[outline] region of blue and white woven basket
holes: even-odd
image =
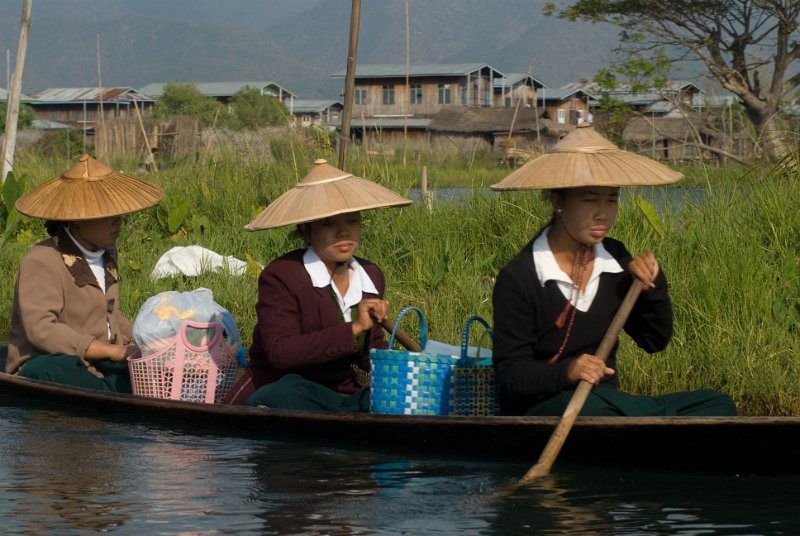
[[[427,329],[422,311],[415,307],[407,307],[398,316],[389,341],[389,350],[374,349],[370,350],[371,368],[371,413],[415,415],[444,415],[449,414],[452,396],[452,372],[458,360],[457,356],[391,349],[394,344],[396,331],[402,318],[412,310],[418,313],[420,324],[420,346],[424,348],[427,341]]]

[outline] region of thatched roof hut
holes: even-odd
[[[702,145],[713,146],[719,143],[719,133],[707,126],[706,117],[698,114],[693,114],[685,117],[672,116],[668,117],[636,117],[627,124],[622,135],[627,148],[663,161],[683,161],[706,157],[701,149],[697,147],[699,141]],[[699,134],[700,140],[696,139],[695,131]]]
[[[706,126],[706,117],[697,114],[693,114],[686,117],[635,117],[626,126],[623,132],[623,139],[627,142],[640,144],[668,138],[684,140],[691,140],[695,128],[703,136],[711,138],[716,137],[716,132]]]
[[[527,107],[516,110],[512,108],[475,108],[459,107],[440,110],[432,119],[428,129],[433,142],[438,136],[466,150],[481,146],[502,152],[504,159],[514,162],[523,161],[534,154],[539,154],[554,144],[574,127],[556,123],[549,119],[543,117],[543,110],[535,110]]]
[[[428,128],[430,132],[443,132],[469,134],[478,133],[485,134],[508,133],[511,129],[515,132],[543,130],[552,128],[552,121],[542,118],[543,111],[525,107],[518,110],[511,108],[501,108],[454,107],[442,109],[434,116]]]

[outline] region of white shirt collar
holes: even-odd
[[[83,255],[85,260],[88,264],[99,286],[104,292],[106,291],[105,278],[105,265],[103,257],[106,250],[102,248],[95,251],[88,250],[71,234],[68,228],[64,228],[66,233]]]
[[[313,287],[319,288],[332,287],[346,321],[351,321],[350,314],[350,308],[361,301],[363,292],[378,294],[378,290],[369,276],[357,260],[352,257],[349,266],[349,285],[346,294],[342,297],[336,285],[332,284],[332,278],[323,262],[313,248],[309,247],[304,254],[303,258],[304,266],[311,279]]]
[[[533,259],[538,279],[543,287],[548,280],[554,280],[564,296],[568,299],[572,296],[575,286],[570,277],[559,266],[549,246],[547,238],[552,226],[548,226],[534,241],[532,249]],[[624,270],[617,261],[600,242],[594,246],[594,263],[592,273],[585,289],[578,297],[578,303],[574,304],[578,310],[584,312],[588,310],[592,303],[599,287],[599,278],[602,273],[618,273]]]

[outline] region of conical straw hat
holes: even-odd
[[[88,220],[121,215],[145,209],[157,204],[164,194],[160,187],[120,172],[116,172],[87,155],[82,155],[77,163],[57,177],[41,185],[18,199],[14,205],[19,212],[30,217],[60,221]]]
[[[317,159],[312,169],[298,184],[271,203],[254,219],[244,228],[251,231],[309,222],[340,214],[379,208],[410,205],[412,201],[404,198],[384,187],[331,166],[323,159]]]
[[[570,188],[590,186],[611,186],[615,187],[663,185],[679,181],[683,175],[652,159],[620,149],[587,125],[583,123],[557,143],[550,152],[526,163],[496,184],[491,186],[492,190],[517,190]]]

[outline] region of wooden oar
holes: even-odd
[[[592,388],[592,384],[582,379],[574,392],[558,424],[537,461],[514,487],[524,486],[536,479],[549,474],[550,470],[566,439]],[[643,287],[643,283],[639,279],[635,279],[606,332],[595,354],[599,358],[606,361]]]
[[[422,350],[420,345],[399,328],[395,332],[395,337],[400,344],[410,351],[418,352]],[[392,333],[394,326],[390,320],[386,319],[380,324],[388,333]]]

